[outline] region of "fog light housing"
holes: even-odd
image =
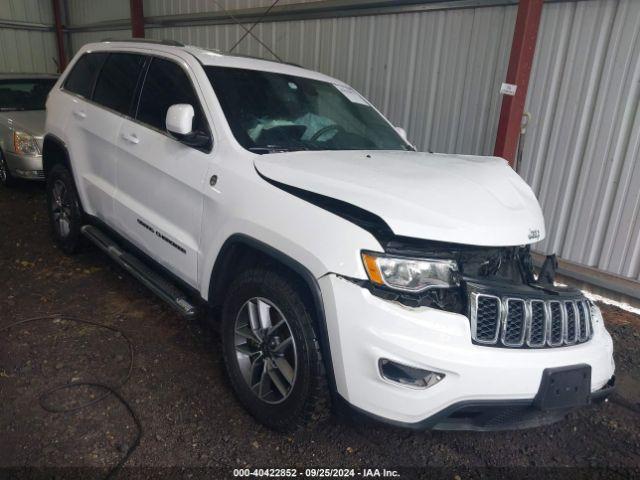
[[[381,358],[378,363],[380,373],[382,377],[390,381],[406,386],[419,389],[425,389],[433,386],[441,381],[445,376],[445,374],[403,365],[388,359]]]

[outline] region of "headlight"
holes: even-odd
[[[378,285],[385,285],[394,289],[412,292],[418,292],[429,289],[454,287],[459,284],[457,273],[457,264],[454,260],[440,259],[422,259],[394,257],[374,253],[362,252],[362,258],[370,281]]]
[[[36,155],[40,154],[40,150],[34,137],[28,133],[20,131],[14,131],[14,148],[15,152],[25,154],[32,155]]]

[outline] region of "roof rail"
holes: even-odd
[[[278,59],[269,59],[262,57],[252,55],[248,54],[234,53],[223,53],[223,55],[232,56],[251,59],[267,61],[271,62],[284,64],[301,68],[306,68],[298,64],[293,62],[289,62]]]
[[[101,40],[101,42],[124,42],[143,43],[164,45],[168,46],[185,47],[185,45],[180,42],[174,40],[164,39],[160,40],[139,38],[106,38]]]

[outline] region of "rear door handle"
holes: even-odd
[[[133,144],[138,144],[139,142],[139,138],[134,134],[122,134],[121,137],[126,141]]]
[[[86,118],[86,113],[83,111],[78,110],[74,110],[73,113],[77,118],[82,119]]]

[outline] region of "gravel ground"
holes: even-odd
[[[640,463],[640,318],[621,310],[603,305],[604,314],[616,345],[618,393],[613,401],[571,413],[565,421],[549,427],[515,432],[483,433],[412,432],[380,425],[354,422],[334,416],[317,426],[288,435],[277,434],[256,423],[236,401],[225,378],[217,337],[200,323],[184,321],[94,248],[70,258],[55,248],[48,235],[43,186],[28,183],[12,190],[0,189],[0,329],[13,321],[60,312],[119,328],[124,335],[91,325],[55,320],[33,322],[0,332],[0,467],[38,467],[21,471],[25,478],[58,467],[86,468],[77,475],[84,478],[98,478],[119,461],[135,441],[136,427],[122,403],[112,397],[77,412],[56,414],[43,410],[38,399],[42,390],[73,380],[116,383],[126,374],[129,358],[125,335],[134,344],[135,354],[132,375],[120,392],[139,416],[143,430],[139,447],[134,451],[120,476],[230,477],[233,468],[244,467],[354,467],[359,474],[362,468],[401,468],[402,478],[433,477],[452,478],[525,476],[623,478],[637,474]],[[100,395],[100,390],[79,388],[57,393],[46,399],[50,404],[72,406]],[[72,470],[55,470],[63,476],[71,476]]]

